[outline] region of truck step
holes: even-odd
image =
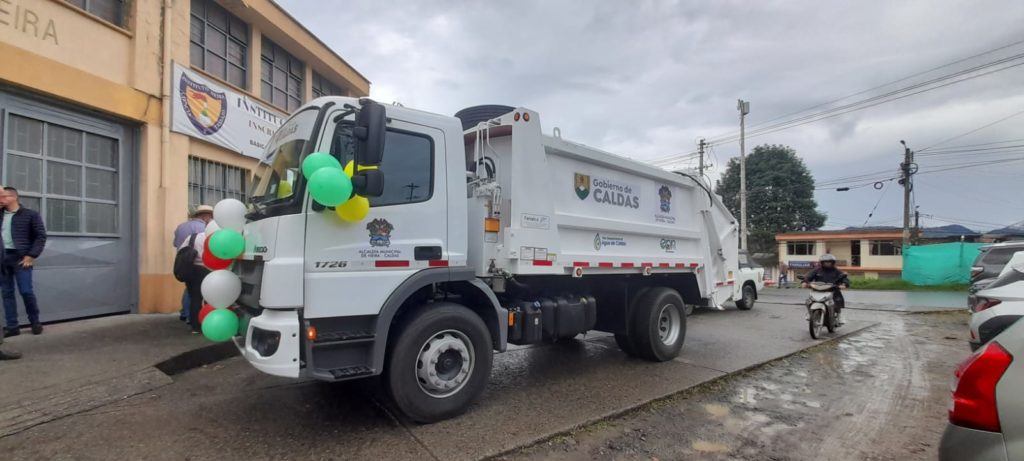
[[[373,374],[373,370],[365,366],[352,366],[336,369],[328,370],[333,377],[337,379],[348,379],[362,376],[371,375]]]
[[[323,342],[334,342],[349,341],[367,339],[373,339],[375,336],[374,332],[370,331],[334,331],[330,332],[326,332],[320,333],[317,337],[316,342],[320,343]]]

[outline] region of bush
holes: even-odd
[[[965,284],[946,284],[931,286],[917,286],[901,279],[894,278],[888,279],[868,279],[861,277],[850,277],[850,289],[880,290],[894,290],[917,291],[967,291],[968,286]]]

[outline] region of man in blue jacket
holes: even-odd
[[[15,288],[15,282],[22,297],[33,334],[41,334],[43,329],[40,323],[38,306],[32,285],[32,272],[35,259],[39,257],[45,246],[47,236],[43,220],[38,212],[20,206],[18,192],[14,187],[4,187],[0,202],[3,206],[3,217],[0,226],[0,241],[2,241],[3,257],[0,267],[3,304],[6,316],[5,337],[20,335]]]

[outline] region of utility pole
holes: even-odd
[[[915,244],[918,243],[921,237],[920,217],[919,206],[915,206],[914,215],[914,223],[913,240]]]
[[[740,209],[741,233],[740,248],[744,250],[748,249],[747,242],[747,202],[746,179],[745,154],[745,117],[749,112],[749,102],[738,99],[737,108],[740,113]]]
[[[916,171],[916,165],[913,164],[913,153],[902,139],[900,142],[904,147],[904,161],[900,165],[902,174],[899,183],[904,189],[904,214],[902,238],[903,245],[910,245],[910,219],[911,213],[910,206],[911,202],[912,182],[912,176]]]
[[[698,167],[699,177],[703,179],[705,166],[704,160],[705,148],[706,143],[704,138],[699,139],[699,148],[698,152],[699,156],[699,163]]]

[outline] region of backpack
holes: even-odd
[[[197,234],[193,233],[189,238],[188,245],[178,250],[173,265],[173,274],[178,281],[183,282],[190,280],[195,272],[195,262],[198,257],[198,252],[194,247]]]

